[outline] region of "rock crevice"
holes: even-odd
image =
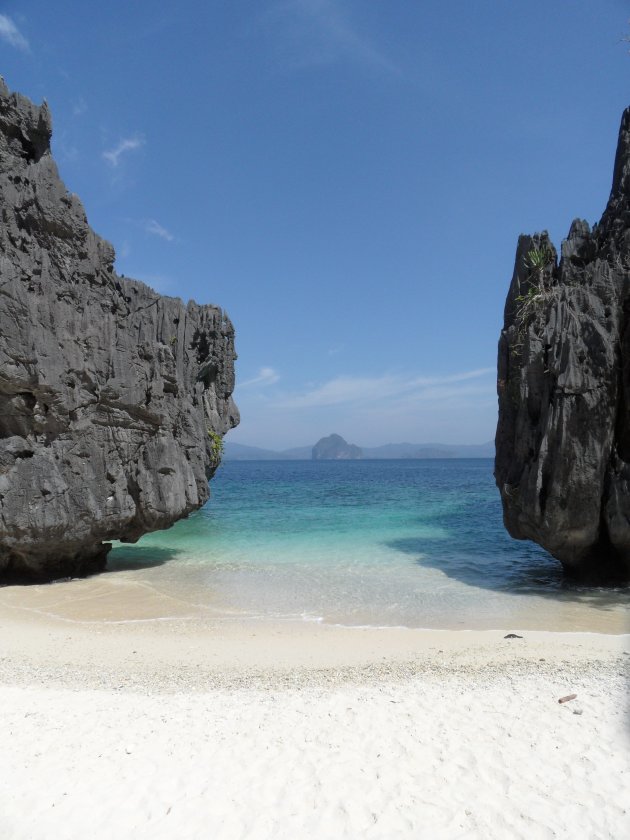
[[[630,108],[622,117],[611,195],[601,220],[592,230],[584,220],[574,221],[558,255],[546,232],[519,238],[513,277],[507,297],[498,355],[499,418],[496,439],[495,477],[502,497],[505,527],[514,538],[534,540],[556,557],[569,575],[595,583],[630,579],[630,284]]]
[[[205,503],[209,496],[208,481],[217,467],[212,435],[222,435],[238,423],[238,412],[231,397],[234,386],[234,327],[220,308],[161,296],[142,283],[118,276],[114,269],[114,249],[90,229],[80,200],[66,191],[50,153],[51,117],[46,105],[38,107],[21,95],[10,92],[0,80],[0,578],[29,577],[45,579],[94,572],[104,567],[110,540],[136,541],[145,532],[168,527]]]

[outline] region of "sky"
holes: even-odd
[[[238,355],[236,400],[243,420],[228,440],[276,449],[310,444],[333,431],[364,447],[395,442],[481,443],[493,439],[496,423],[496,350],[518,235],[547,229],[558,246],[575,216],[597,222],[608,198],[620,117],[630,103],[629,2],[618,0],[450,0],[181,0],[177,3],[119,0],[97,5],[80,0],[0,0],[0,71],[9,87],[52,107],[54,154],[67,188],[81,197],[92,227],[115,246],[117,272],[145,281],[162,293],[222,306],[235,324]]]

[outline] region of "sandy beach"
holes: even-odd
[[[89,4],[13,1],[0,13],[0,840],[630,840],[630,16],[626,3],[468,3],[329,0]]]
[[[69,619],[24,609],[19,603],[50,596],[52,588],[4,589],[0,601],[0,623],[4,640],[0,671],[0,835],[8,840],[99,838],[476,838],[622,838],[630,834],[630,702],[629,698],[630,636],[550,633],[509,627],[491,631],[447,631],[347,629],[307,623],[147,621],[123,623]],[[561,705],[558,699],[571,693],[578,697]],[[503,638],[510,631],[524,638]]]

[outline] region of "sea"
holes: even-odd
[[[559,563],[534,543],[513,540],[504,529],[491,458],[428,460],[290,461],[224,461],[211,483],[212,498],[205,507],[168,530],[147,535],[134,545],[117,544],[110,555],[109,572],[140,583],[191,607],[192,614],[227,621],[242,619],[311,622],[358,627],[394,627],[444,629],[528,629],[630,633],[630,588],[585,588],[565,581]]]

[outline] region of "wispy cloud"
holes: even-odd
[[[293,61],[298,65],[330,64],[343,59],[398,75],[401,69],[375,46],[367,36],[363,35],[351,20],[342,0],[288,0],[273,5],[268,12],[268,19],[278,33],[293,43],[296,53]]]
[[[143,222],[143,227],[146,233],[157,236],[171,243],[176,237],[154,219],[148,219]]]
[[[135,135],[131,137],[123,139],[113,149],[103,152],[102,157],[115,168],[118,166],[121,156],[127,152],[136,150],[142,147],[145,142],[143,137],[139,135]]]
[[[300,391],[285,392],[277,384],[267,388],[239,388],[236,399],[242,411],[243,421],[239,429],[242,439],[263,447],[280,449],[314,442],[325,434],[335,431],[354,443],[364,446],[403,441],[421,442],[468,443],[486,441],[492,437],[496,424],[497,407],[495,367],[488,367],[441,376],[399,375],[384,375],[372,377],[338,377],[318,385],[307,386]]]
[[[258,385],[259,386],[267,386],[275,384],[280,378],[279,374],[272,367],[262,367],[257,376],[249,380],[238,384],[239,388],[249,387]]]
[[[357,377],[339,376],[299,394],[287,395],[280,399],[278,404],[285,408],[310,408],[335,405],[370,404],[376,401],[391,400],[402,400],[409,402],[444,399],[470,392],[470,388],[463,384],[495,373],[495,368],[483,368],[440,377],[385,375],[378,377]],[[485,392],[490,386],[485,385],[481,390]]]
[[[66,131],[63,131],[57,135],[56,143],[56,147],[61,157],[67,161],[74,161],[78,160],[80,156],[78,147],[73,143],[69,135]]]
[[[83,97],[79,97],[79,98],[74,104],[72,110],[73,116],[77,117],[83,115],[87,110],[87,104]]]
[[[25,52],[30,52],[30,47],[29,42],[22,34],[10,18],[5,15],[0,15],[0,39],[14,47]]]

